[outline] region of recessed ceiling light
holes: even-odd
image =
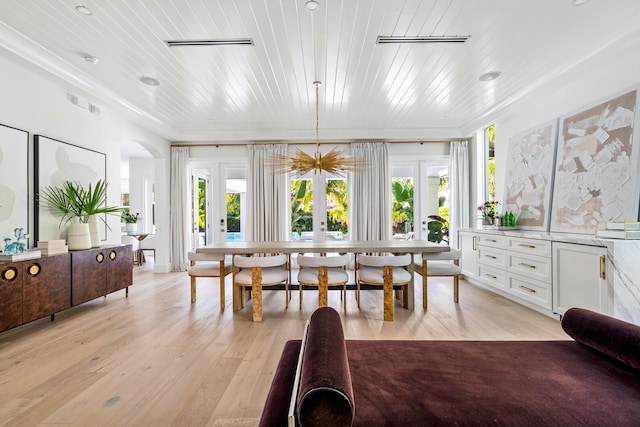
[[[586,3],[589,0],[571,0],[571,4],[574,6],[580,6]]]
[[[147,85],[152,86],[158,86],[161,84],[160,83],[157,79],[147,76],[141,76],[139,79],[141,82]]]
[[[305,7],[310,11],[316,11],[319,7],[320,6],[318,2],[314,0],[310,0],[305,3]]]
[[[82,54],[81,55],[81,56],[85,61],[94,65],[97,64],[98,60],[98,58],[86,53]]]
[[[85,6],[81,5],[75,7],[76,11],[84,15],[89,16],[93,15],[93,14],[92,10]]]
[[[481,75],[479,78],[480,81],[485,81],[483,82],[490,81],[497,79],[500,75],[501,73],[498,71],[491,71]]]

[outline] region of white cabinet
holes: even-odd
[[[503,295],[514,299],[519,302],[551,314],[552,304],[552,277],[551,242],[542,240],[483,232],[460,232],[463,251],[462,257],[463,273],[471,280],[492,288]],[[474,271],[464,272],[465,261],[468,265],[474,263],[470,259],[475,259]],[[464,241],[471,242],[466,245],[476,250],[465,253]]]
[[[553,312],[562,315],[570,308],[575,307],[585,308],[605,314],[609,314],[609,308],[606,275],[606,259],[607,253],[606,248],[602,247],[553,242],[553,281],[554,285],[553,302]]]
[[[474,277],[478,275],[476,258],[477,246],[477,238],[475,232],[459,231],[459,247],[462,251],[461,258],[461,270],[463,275],[470,277]]]

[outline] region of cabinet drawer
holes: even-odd
[[[507,272],[480,265],[478,268],[478,278],[484,283],[499,289],[508,289],[509,282],[509,278]]]
[[[477,245],[480,246],[500,248],[506,248],[507,246],[508,238],[504,236],[494,235],[489,235],[477,234]]]
[[[550,257],[551,255],[551,242],[549,241],[532,239],[518,238],[512,238],[508,240],[508,247],[510,250],[529,254]]]
[[[550,283],[552,276],[552,267],[550,258],[543,257],[510,252],[508,256],[508,268],[509,272],[515,273],[538,280]]]
[[[519,297],[542,307],[550,310],[552,309],[551,290],[551,284],[515,275],[510,275],[509,280],[509,291],[513,294]]]
[[[478,256],[477,261],[479,263],[495,267],[497,268],[506,269],[507,265],[507,256],[505,251],[482,247],[478,247]]]

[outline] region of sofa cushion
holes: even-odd
[[[266,401],[271,403],[264,406],[259,425],[262,427],[275,427],[286,426],[288,421],[288,408],[287,403],[291,395],[295,380],[296,370],[295,368],[301,347],[302,340],[291,340],[286,343],[275,372],[274,379],[269,390]]]
[[[355,411],[352,385],[348,360],[340,317],[334,309],[329,307],[323,307],[316,310],[311,317],[304,350],[296,410],[298,424],[303,427],[310,426],[327,426],[327,420],[331,420],[331,425],[338,426],[352,426]]]
[[[576,341],[594,349],[630,366],[640,371],[640,327],[636,325],[588,310],[579,308],[572,308],[565,313],[562,319],[562,326],[565,332]]]

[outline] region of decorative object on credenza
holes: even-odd
[[[620,239],[640,239],[640,222],[607,222],[605,229],[596,229],[596,237]]]
[[[539,230],[547,231],[549,223],[553,176],[557,136],[557,119],[554,119],[514,136],[509,139],[508,152],[506,164],[505,195],[504,209],[519,212],[518,226],[524,229]],[[501,225],[507,225],[504,221]]]
[[[44,188],[52,186],[61,187],[65,181],[80,183],[83,188],[87,188],[89,184],[93,184],[100,180],[106,183],[106,154],[60,141],[40,135],[34,135],[35,193],[40,193]],[[34,209],[34,229],[33,234],[36,240],[53,240],[65,238],[59,225],[59,216],[52,213],[49,209],[41,208],[37,197]],[[106,238],[107,228],[105,224],[101,238]],[[106,216],[101,215],[102,219],[106,222]]]
[[[100,246],[99,231],[95,227],[93,233],[95,238],[91,238],[91,224],[97,225],[97,217],[102,214],[120,214],[122,208],[114,206],[106,206],[107,183],[99,179],[95,184],[89,184],[88,188],[84,188],[79,182],[65,181],[61,187],[49,186],[38,194],[38,201],[56,215],[61,217],[59,227],[70,222],[67,239],[70,250],[77,250]]]
[[[0,261],[15,261],[36,258],[40,257],[41,253],[38,251],[30,251],[28,248],[28,244],[29,234],[24,232],[24,228],[15,228],[14,230],[15,242],[9,237],[4,237],[4,250],[2,254],[0,254]]]
[[[68,253],[68,247],[66,244],[65,240],[59,239],[58,240],[40,241],[37,242],[37,249],[41,252],[43,256],[48,256]]]
[[[14,231],[15,242],[9,237],[4,237],[4,254],[9,255],[20,254],[28,252],[28,242],[29,234],[25,233],[23,228],[15,228]]]
[[[561,120],[554,180],[552,208],[550,230],[554,232],[568,232],[592,234],[607,222],[638,218],[638,161],[640,146],[640,134],[633,132],[634,127],[638,125],[638,117],[636,113],[637,91],[633,90],[567,116]]]
[[[29,210],[30,188],[28,184],[31,168],[29,164],[29,133],[25,131],[0,124],[0,236],[9,236],[14,230],[16,224],[29,224]]]
[[[482,222],[483,225],[493,225],[495,217],[497,216],[497,206],[501,204],[496,200],[492,199],[492,200],[487,201],[477,207],[477,209],[480,213],[480,215],[483,221]]]

